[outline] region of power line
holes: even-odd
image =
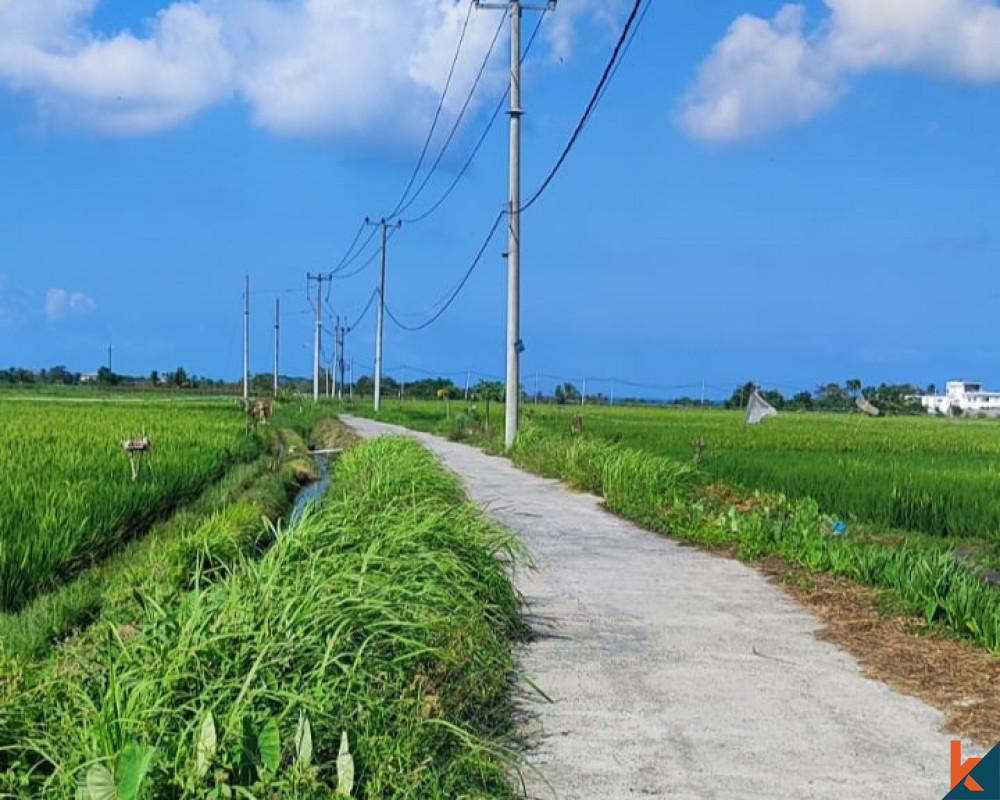
[[[428,327],[439,319],[456,299],[479,264],[489,244],[498,230],[501,220],[506,216],[506,212],[502,212],[497,215],[491,228],[474,259],[464,275],[457,285],[443,301],[439,301],[438,305],[443,302],[443,306],[426,321],[420,325],[410,326],[403,323],[393,314],[386,304],[385,310],[390,319],[400,328],[407,331],[418,331]]]
[[[354,330],[364,319],[378,294],[378,288],[374,289],[364,309],[360,314],[354,323],[347,326],[348,332]]]
[[[546,190],[566,160],[583,130],[590,120],[614,73],[627,41],[631,33],[643,0],[636,0],[616,45],[601,77],[581,118],[563,151],[556,163],[542,183],[528,201],[521,206],[520,212],[527,211],[541,196]]]
[[[372,231],[355,253],[349,257],[345,257],[333,271],[334,275],[338,275],[338,273],[356,261],[369,245],[376,235],[376,231]],[[362,229],[367,227],[365,222],[362,222]],[[360,234],[355,237],[355,241],[360,238]]]
[[[347,250],[334,269],[336,271],[342,268],[353,253],[354,248],[361,236],[361,235],[365,228],[363,221],[357,231],[352,241]]]
[[[403,204],[406,200],[410,190],[415,181],[426,156],[443,109],[465,39],[474,6],[473,1],[469,0],[469,7],[463,25],[454,56],[452,60],[446,82],[439,99],[438,105],[420,155],[409,180],[395,209],[387,217],[395,217],[404,208]]]
[[[415,193],[405,204],[401,203],[390,216],[394,216],[408,209],[422,193],[439,166],[453,139],[469,107],[489,63],[503,27],[504,20],[502,19],[495,32],[489,48],[481,64],[478,72],[470,90],[437,157]]]
[[[435,212],[451,194],[470,168],[486,139],[496,122],[509,96],[510,90],[508,86],[496,105],[484,130],[469,156],[449,186],[436,202],[420,215],[402,220],[408,225],[422,221]],[[547,10],[539,16],[538,21],[525,49],[525,57],[529,54],[540,30],[546,16]]]
[[[608,82],[602,90],[598,102],[602,100],[610,84],[614,79],[621,65],[626,58],[632,46],[640,28],[641,28],[653,4],[649,2],[643,8],[622,51],[621,55],[611,72]]]
[[[334,274],[334,278],[341,280],[345,280],[360,274],[378,258],[381,252],[381,247],[378,246],[363,264],[351,272],[344,274]],[[389,242],[398,230],[398,228],[393,228],[388,235]]]

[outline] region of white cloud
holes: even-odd
[[[81,292],[55,288],[50,288],[46,295],[45,312],[50,321],[56,321],[71,316],[80,316],[89,314],[95,311],[97,307],[96,302],[89,296]]]
[[[426,128],[446,78],[471,0],[167,0],[138,34],[126,30],[110,37],[97,34],[89,24],[98,0],[0,0],[0,85],[33,96],[45,120],[121,135],[153,132],[181,124],[205,108],[236,98],[248,104],[255,122],[280,135],[320,135],[362,140],[368,137],[410,137]],[[447,115],[458,113],[503,15],[473,9],[463,50],[445,108]],[[573,21],[587,15],[601,17],[620,5],[621,0],[576,0],[552,15],[551,41],[555,50],[570,52]],[[499,85],[506,79],[507,36],[504,31],[486,75],[487,84]]]
[[[558,59],[567,59],[572,56],[575,48],[581,18],[588,17],[595,19],[601,24],[616,32],[620,24],[619,16],[624,4],[623,0],[575,0],[571,2],[562,2],[555,13],[550,14],[546,24],[546,37],[551,45],[553,56]]]
[[[382,0],[378,3],[313,0],[283,4],[239,1],[225,4],[230,43],[239,64],[238,92],[251,106],[254,119],[269,130],[286,135],[325,135],[357,137],[372,133],[392,137],[425,129],[443,88],[468,7],[445,0]],[[499,20],[492,14],[473,12],[446,105],[446,111],[456,113],[471,87]],[[503,74],[504,47],[496,47],[489,75],[494,81]]]
[[[770,21],[750,14],[739,17],[701,65],[695,82],[678,109],[678,122],[694,137],[710,141],[729,142],[761,135],[791,124],[801,124],[831,108],[846,91],[852,77],[874,70],[908,71],[966,82],[1000,82],[1000,8],[994,0],[824,0],[830,14],[809,31],[803,5],[787,4]]]
[[[14,89],[33,93],[46,116],[111,133],[143,133],[178,124],[205,107],[232,94],[233,74],[232,57],[223,46],[221,22],[195,3],[177,2],[156,15],[150,24],[149,36],[141,38],[127,31],[110,38],[99,38],[83,29],[81,19],[92,10],[94,3],[62,0],[49,18],[39,11],[29,15],[22,7],[28,0],[9,0],[0,6],[0,77]]]

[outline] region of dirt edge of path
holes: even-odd
[[[797,569],[773,557],[753,565],[778,587],[820,618],[824,625],[816,632],[817,637],[837,645],[857,657],[869,677],[883,682],[901,692],[918,698],[940,709],[948,719],[944,730],[991,748],[1000,740],[1000,657],[949,636],[938,628],[927,625],[923,619],[885,611],[880,605],[878,591],[840,577]]]

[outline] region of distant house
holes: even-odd
[[[1000,416],[1000,392],[992,392],[984,390],[981,383],[964,381],[947,381],[945,394],[923,395],[915,396],[929,413],[952,414],[958,412],[973,415]]]

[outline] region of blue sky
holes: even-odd
[[[662,393],[727,395],[734,384],[752,379],[791,392],[832,380],[937,383],[960,376],[1000,387],[996,357],[1000,194],[1000,7],[992,0],[829,0],[791,5],[757,0],[649,0],[648,14],[596,115],[552,186],[522,220],[524,383],[588,379],[588,390],[643,393],[625,381],[665,388]],[[282,372],[311,371],[312,313],[304,276],[337,268],[363,219],[389,213],[409,180],[433,116],[469,5],[445,0],[196,0],[190,2],[103,0],[6,0],[0,14],[0,364],[96,371],[111,344],[115,371],[137,374],[174,369],[235,380],[242,372],[242,280],[251,275],[252,370],[270,371],[275,298],[282,302]],[[556,159],[590,96],[632,3],[626,0],[564,0],[545,20],[524,68],[524,192],[530,195]],[[393,314],[411,325],[424,321],[465,272],[507,196],[507,130],[502,116],[453,194],[426,221],[405,225],[390,241],[386,301]],[[416,333],[386,323],[385,364],[390,375],[503,376],[507,244],[502,228],[458,299],[435,325]],[[409,212],[422,212],[445,190],[473,148],[505,86],[508,45],[504,31],[451,149]],[[502,17],[498,11],[474,11],[430,153],[435,155],[458,113]],[[333,282],[323,315],[357,319],[378,281],[377,259],[358,275]],[[362,374],[373,363],[375,314],[370,312],[347,337],[347,353]],[[526,37],[539,17],[528,13]]]

